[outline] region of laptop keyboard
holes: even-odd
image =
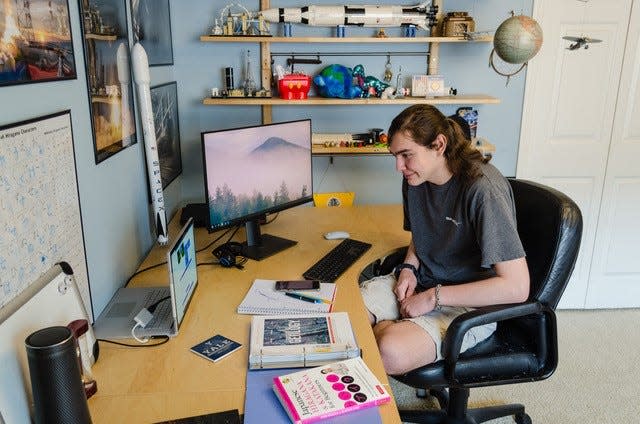
[[[166,288],[159,288],[159,289],[151,291],[145,296],[145,304],[147,308],[164,298],[167,298],[159,303],[158,303],[153,313],[153,318],[144,329],[147,330],[157,328],[166,328],[166,322],[172,313],[170,293]]]

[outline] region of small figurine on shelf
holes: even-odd
[[[234,22],[234,18],[232,15],[230,9],[226,18],[226,24],[224,30],[224,34],[230,36],[234,35],[234,26],[235,26]]]
[[[383,90],[383,91],[380,97],[383,99],[393,99],[396,97],[395,94],[396,90],[394,87],[390,86]]]
[[[211,35],[223,35],[223,30],[219,23],[218,19],[215,19],[214,21],[214,25],[211,31]]]
[[[366,76],[365,73],[364,67],[361,63],[353,68],[353,74],[356,80],[358,85],[361,89],[362,93],[361,97],[381,97],[384,90],[390,85],[372,76]]]
[[[222,26],[222,33],[213,35],[240,36],[270,36],[268,28],[265,24],[264,18],[256,12],[252,12],[239,3],[230,3],[220,10],[220,22]],[[240,12],[232,11],[232,7],[236,10],[240,8]]]
[[[245,96],[249,97],[251,96],[255,96],[256,90],[257,90],[256,86],[256,82],[253,75],[250,50],[247,49],[245,59],[245,77],[243,86],[244,90]]]
[[[396,98],[400,98],[404,97],[404,90],[405,92],[403,85],[402,67],[400,65],[396,79],[396,85],[395,96]]]
[[[262,15],[258,15],[258,29],[261,36],[269,36],[271,35],[267,24]]]
[[[246,13],[243,13],[241,16],[241,34],[246,36],[247,35],[248,23],[248,17]]]

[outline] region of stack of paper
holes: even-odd
[[[238,314],[273,315],[298,314],[319,313],[327,313],[331,311],[333,302],[335,297],[336,285],[332,283],[320,283],[320,290],[311,292],[300,292],[304,297],[317,299],[317,302],[311,302],[298,299],[285,294],[286,292],[275,290],[275,281],[271,280],[256,279],[253,283],[245,297],[237,309]],[[287,292],[295,294],[297,292]]]

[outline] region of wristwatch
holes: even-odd
[[[394,268],[394,275],[397,281],[399,275],[403,268],[404,269],[410,269],[413,273],[417,280],[419,280],[418,272],[415,266],[411,264],[407,263],[401,263]]]

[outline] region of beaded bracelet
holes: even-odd
[[[440,311],[442,308],[442,306],[440,302],[440,290],[442,286],[441,284],[437,284],[435,287],[435,305],[434,309]]]

